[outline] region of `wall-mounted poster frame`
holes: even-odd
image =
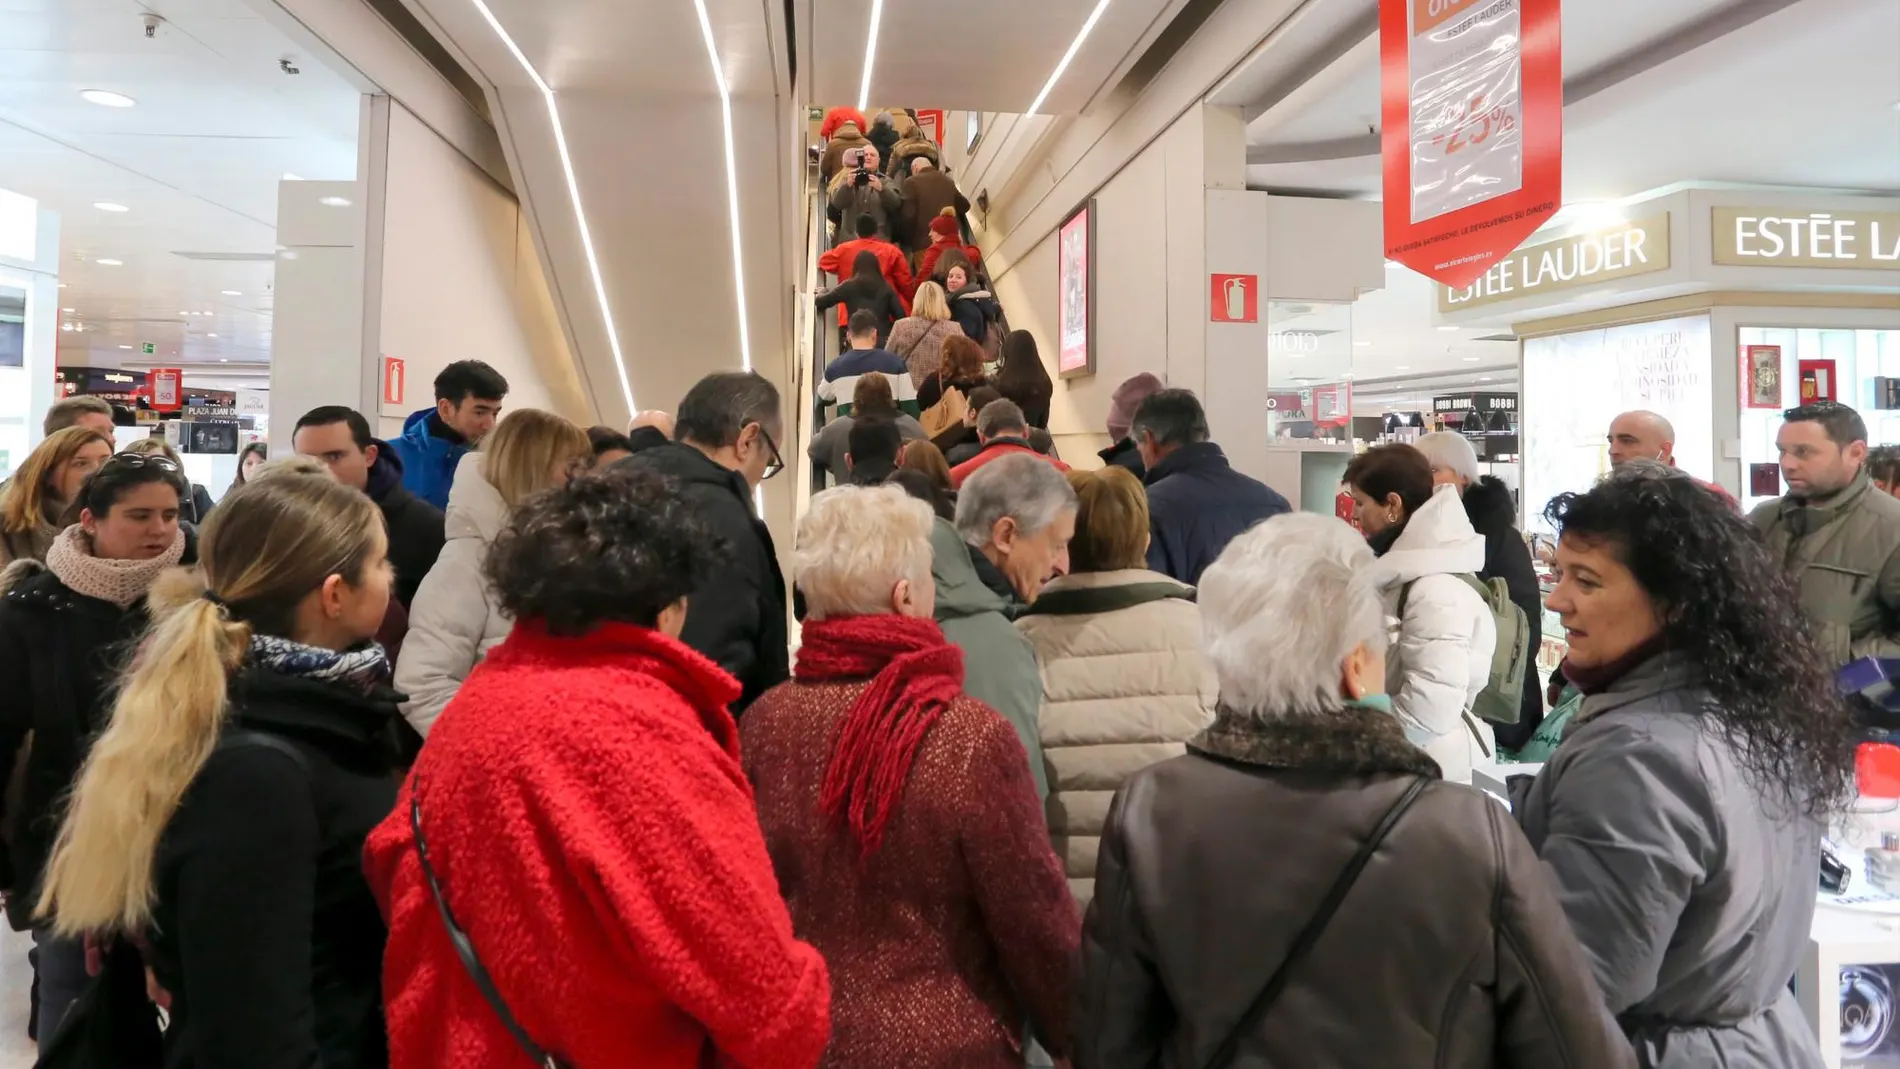
[[[1065,379],[1095,374],[1096,366],[1096,340],[1094,308],[1096,201],[1091,197],[1062,223],[1058,235],[1059,375]]]

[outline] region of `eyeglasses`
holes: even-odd
[[[121,452],[110,457],[102,468],[115,465],[134,470],[153,467],[161,471],[172,473],[182,473],[182,467],[168,457],[157,454],[145,454],[130,452]]]
[[[771,453],[771,459],[762,476],[762,480],[769,480],[784,470],[786,465],[774,440],[761,422],[759,426],[760,434],[764,439]]]

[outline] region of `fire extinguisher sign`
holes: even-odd
[[[1259,284],[1257,275],[1212,274],[1211,279],[1211,321],[1218,323],[1258,323],[1258,296]]]

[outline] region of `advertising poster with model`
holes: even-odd
[[[1060,228],[1058,242],[1059,374],[1065,378],[1094,374],[1095,368],[1093,325],[1093,236],[1095,205],[1093,199],[1078,209]]]
[[[1382,131],[1386,256],[1454,289],[1467,287],[1552,217],[1562,200],[1562,84],[1560,0],[1380,0]]]

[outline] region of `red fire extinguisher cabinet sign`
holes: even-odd
[[[1258,297],[1259,283],[1257,275],[1213,274],[1211,278],[1211,321],[1219,323],[1258,323]]]
[[[1560,0],[1380,0],[1382,131],[1385,255],[1453,289],[1468,286],[1550,219],[1562,202],[1562,93]]]

